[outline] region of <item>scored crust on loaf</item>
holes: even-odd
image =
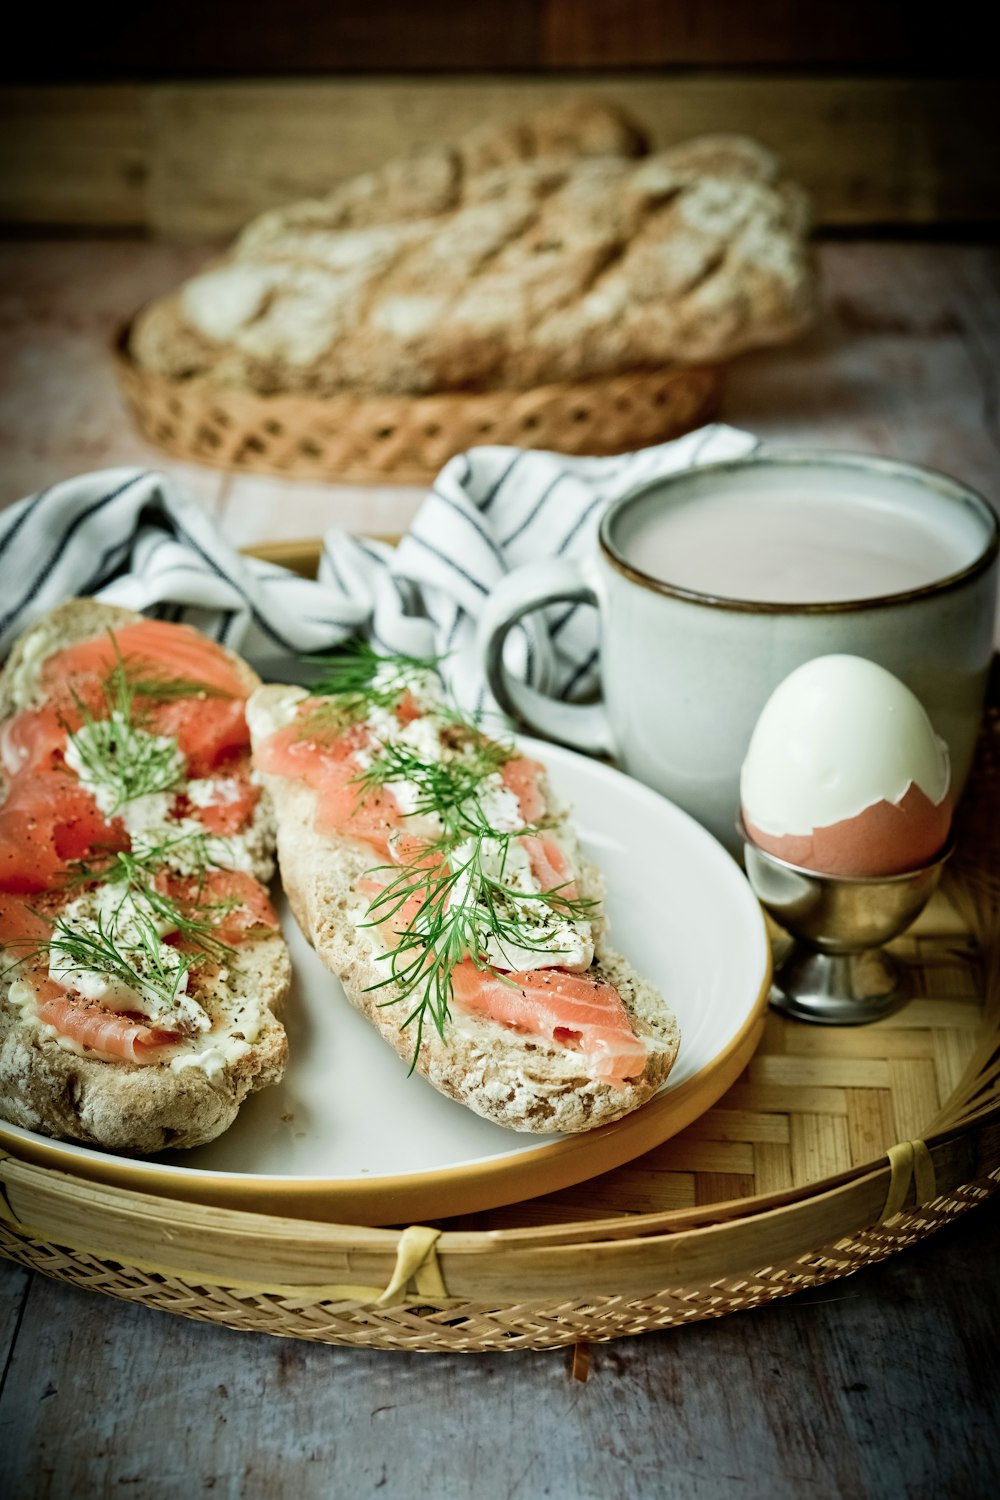
[[[287,1055],[287,1041],[279,1017],[291,983],[290,958],[280,933],[247,936],[239,945],[231,967],[239,995],[251,998],[260,1029],[247,1052],[227,1059],[216,1077],[192,1065],[174,1071],[168,1062],[137,1064],[122,1059],[110,1062],[64,1049],[39,1022],[11,1002],[10,991],[15,977],[0,948],[0,1115],[11,1123],[55,1137],[124,1151],[148,1153],[203,1144],[229,1128],[248,1094],[281,1079]],[[133,611],[83,598],[60,606],[28,629],[15,646],[0,677],[0,725],[13,714],[45,701],[36,670],[51,652],[143,620]],[[262,847],[273,842],[273,813],[265,790],[253,831],[256,872],[266,876],[274,864]],[[248,692],[260,684],[256,673],[234,653],[224,652]],[[0,804],[8,792],[0,770]]]
[[[418,395],[436,391],[528,388],[548,382],[605,377],[668,363],[701,364],[792,337],[808,326],[814,305],[813,275],[806,243],[808,208],[803,191],[782,177],[778,161],[763,146],[739,136],[708,135],[644,157],[640,129],[611,106],[578,100],[503,129],[483,128],[452,147],[431,147],[335,187],[327,196],[268,211],[247,226],[226,255],[139,315],[131,332],[130,352],[139,365],[172,379],[206,377],[215,383],[265,394],[285,392]]]
[[[596,970],[617,987],[636,1033],[651,1048],[643,1075],[618,1088],[586,1075],[576,1052],[455,1009],[444,1041],[431,1026],[426,1027],[415,1069],[438,1090],[497,1123],[516,1130],[573,1133],[611,1122],[647,1101],[665,1080],[676,1057],[680,1039],[676,1019],[658,991],[608,945],[603,920],[595,922]],[[407,1063],[413,1059],[414,1033],[400,1024],[406,1012],[398,988],[369,989],[386,977],[387,966],[378,956],[386,952],[374,928],[364,926],[368,901],[353,890],[357,879],[381,860],[371,847],[355,840],[315,831],[316,793],[296,780],[261,772],[274,801],[278,833],[278,857],[283,886],[296,920],[326,966],[340,979],[348,999]],[[280,723],[288,688],[266,685],[253,695],[247,710],[255,747]],[[583,860],[578,881],[583,897],[599,898],[603,889],[597,868]],[[395,995],[401,998],[400,1006],[381,1003]]]

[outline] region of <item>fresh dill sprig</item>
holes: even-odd
[[[393,708],[409,687],[417,685],[429,674],[438,676],[442,656],[421,657],[399,654],[388,656],[379,653],[365,641],[353,640],[325,655],[304,658],[308,664],[319,669],[319,675],[308,691],[312,697],[337,699],[337,708],[348,722],[363,717],[373,708]]]
[[[73,882],[123,887],[123,902],[128,897],[136,898],[168,930],[217,961],[234,957],[236,949],[218,936],[217,927],[239,903],[233,899],[198,904],[198,914],[156,886],[155,875],[173,846],[201,841],[204,836],[196,834],[164,841],[160,844],[140,851],[116,851],[107,862],[96,868],[81,862],[71,875]],[[203,891],[209,862],[206,849],[200,867],[194,875],[196,894]]]
[[[368,925],[390,925],[411,903],[414,910],[401,928],[395,929],[396,945],[384,956],[390,971],[368,989],[375,991],[391,985],[401,987],[404,999],[416,998],[400,1028],[416,1023],[414,1065],[428,1019],[443,1039],[453,996],[453,970],[468,956],[480,970],[496,972],[480,957],[486,941],[492,940],[501,954],[511,950],[543,952],[557,959],[562,950],[553,948],[545,926],[545,915],[564,923],[590,920],[596,901],[568,895],[565,886],[542,892],[522,892],[504,881],[513,834],[482,829],[445,853],[439,842],[426,846],[415,861],[403,866],[382,867],[371,874],[392,873],[392,877],[369,904]],[[499,863],[498,875],[489,874],[486,863]],[[532,912],[543,914],[541,924],[529,920]],[[489,862],[485,856],[487,842],[492,846]],[[395,997],[381,1004],[399,1004]]]
[[[119,658],[108,680],[120,670],[124,671],[132,697],[160,703],[168,703],[190,698],[232,699],[235,695],[230,691],[196,678],[165,674],[157,663],[138,654],[130,653]]]
[[[101,686],[106,716],[98,717],[78,693],[73,696],[82,723],[78,729],[67,728],[69,749],[81,773],[96,791],[105,793],[104,799],[97,797],[105,812],[111,814],[137,797],[174,790],[183,779],[185,763],[175,741],[169,737],[152,734],[142,727],[141,718],[135,711],[135,692],[115,637],[111,632],[117,662]]]
[[[202,1016],[202,1007],[186,994],[187,977],[203,954],[217,964],[233,958],[236,950],[218,935],[217,924],[238,902],[228,900],[199,907],[197,913],[159,888],[142,859],[118,850],[109,862],[97,870],[83,867],[76,873],[96,889],[112,886],[116,895],[92,916],[64,912],[55,918],[51,938],[35,947],[27,960],[46,958],[50,974],[64,984],[75,975],[98,974],[105,983],[115,982],[142,996],[151,997],[160,1010],[179,1011],[187,1021]],[[176,935],[188,949],[164,941],[164,934]]]
[[[413,744],[395,737],[365,746],[367,763],[354,779],[360,807],[368,796],[385,788],[408,786],[406,818],[435,820],[435,836],[416,838],[416,853],[407,861],[367,872],[385,883],[369,903],[366,925],[392,931],[394,945],[381,956],[388,972],[368,989],[378,991],[391,986],[402,992],[378,1003],[388,1006],[407,1001],[409,1008],[400,1028],[415,1028],[414,1065],[427,1024],[444,1036],[453,997],[453,970],[466,959],[505,982],[485,954],[544,953],[555,963],[570,950],[552,946],[560,930],[593,918],[597,901],[570,893],[571,881],[547,891],[518,890],[511,876],[513,851],[519,839],[540,833],[552,820],[499,829],[489,820],[486,792],[496,790],[504,764],[518,754],[513,746],[489,737],[478,721],[442,699],[428,711],[437,724],[441,755],[430,759]],[[323,660],[327,670],[311,690],[316,701],[301,718],[303,737],[343,730],[370,717],[374,708],[396,708],[406,689],[418,685],[428,672],[437,672],[440,658],[384,657],[359,642]]]
[[[396,945],[382,957],[388,960],[389,970],[385,977],[367,988],[374,992],[393,984],[402,990],[402,999],[418,998],[401,1023],[401,1031],[415,1024],[414,1046],[409,1073],[414,1071],[428,1019],[443,1039],[453,993],[452,972],[470,950],[477,952],[476,929],[467,895],[463,900],[460,884],[464,868],[450,869],[446,864],[424,865],[403,867],[369,904],[369,925],[388,924],[414,897],[420,902],[419,909],[397,933]],[[384,1006],[398,1003],[396,996],[378,1003]]]
[[[208,869],[218,865],[213,855],[218,846],[227,842],[224,837],[178,824],[176,832],[169,832],[169,825],[160,825],[168,831],[155,830],[156,837],[145,831],[131,835],[132,848],[126,852],[97,849],[98,861],[85,857],[72,862],[65,884],[78,885],[119,878],[115,873],[126,866],[144,878],[154,875],[166,866],[177,869],[178,873],[194,875],[203,886]],[[183,863],[175,863],[179,856]]]
[[[136,907],[132,920],[136,935],[135,941],[127,945],[99,913],[95,924],[84,928],[72,925],[63,916],[57,919],[47,946],[50,958],[50,973],[53,956],[60,976],[96,972],[141,994],[150,994],[166,1008],[177,1007],[192,961],[190,957],[177,949],[163,944],[154,918]]]
[[[440,760],[428,760],[404,742],[391,742],[381,746],[375,758],[354,780],[359,792],[359,801],[376,789],[406,782],[415,787],[415,801],[410,816],[436,815],[447,835],[472,834],[480,830],[490,831],[480,800],[484,779],[501,769],[513,752],[500,744],[484,739],[471,745],[466,754]]]

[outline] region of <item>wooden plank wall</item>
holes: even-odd
[[[489,76],[474,79],[356,79],[9,88],[0,92],[0,128],[7,143],[5,168],[0,173],[0,218],[9,224],[143,230],[173,238],[227,235],[261,209],[298,197],[323,193],[335,182],[411,147],[447,138],[491,115],[508,118],[581,88],[576,79]],[[983,140],[996,137],[996,95],[992,85],[961,80],[731,76],[641,76],[623,73],[587,79],[586,92],[619,100],[647,124],[657,142],[667,143],[704,131],[737,131],[755,135],[776,150],[812,193],[818,223],[827,226],[981,224],[1000,221],[1000,190],[995,151],[983,149]]]
[[[323,193],[336,181],[412,146],[446,139],[489,115],[508,118],[573,91],[604,95],[631,107],[661,144],[712,130],[747,132],[770,144],[812,193],[820,225],[989,225],[1000,221],[1000,176],[995,165],[1000,119],[995,82],[982,74],[987,8],[954,0],[947,25],[902,0],[754,0],[478,0],[282,0],[150,0],[139,6],[108,0],[98,26],[86,10],[68,11],[55,28],[43,7],[23,15],[21,44],[0,54],[0,219],[16,226],[125,229],[175,237],[225,236],[261,209],[300,195]]]

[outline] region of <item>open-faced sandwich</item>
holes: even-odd
[[[607,942],[599,873],[583,858],[566,813],[555,802],[542,767],[456,712],[445,700],[430,662],[353,651],[332,659],[323,686],[312,692],[282,685],[259,688],[247,704],[255,765],[274,801],[282,882],[300,925],[353,1003],[433,1086],[485,1116],[517,1130],[575,1132],[610,1122],[645,1102],[668,1075],[679,1045],[676,1020],[662,997]]]
[[[229,1126],[248,1093],[280,1078],[287,1042],[276,1015],[289,987],[289,958],[264,883],[273,874],[273,818],[266,793],[252,780],[245,703],[260,679],[236,656],[185,627],[156,622],[91,600],[75,600],[45,617],[22,636],[0,678],[0,1112],[7,1121],[47,1134],[125,1150],[146,1152],[207,1142]]]

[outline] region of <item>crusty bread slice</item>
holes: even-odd
[[[213,1139],[232,1124],[243,1101],[252,1092],[278,1080],[284,1069],[288,1043],[278,1017],[291,983],[289,954],[281,934],[270,933],[241,942],[226,985],[226,1005],[250,1002],[255,1033],[248,1049],[211,1072],[192,1066],[173,1069],[169,1062],[138,1064],[77,1053],[61,1044],[28,1008],[13,1004],[9,993],[16,980],[17,956],[0,951],[0,1115],[12,1123],[48,1135],[130,1152],[155,1152],[172,1147],[191,1147]],[[90,599],[78,599],[61,606],[32,626],[18,641],[0,678],[0,727],[15,713],[45,702],[37,670],[51,652],[142,620],[140,615]],[[255,840],[262,847],[271,841],[273,820],[265,791],[264,808],[255,826]],[[248,691],[260,683],[252,669],[232,653],[226,654]],[[0,780],[0,804],[8,789]]]
[[[146,617],[129,609],[107,604],[92,598],[81,597],[73,599],[51,611],[28,628],[16,642],[0,674],[0,724],[15,713],[42,704],[45,699],[44,688],[39,679],[39,670],[47,657],[59,650],[93,638],[105,632],[141,622]],[[221,645],[220,650],[250,694],[260,684],[260,679],[247,662]]]
[[[435,1088],[489,1119],[516,1130],[569,1133],[584,1131],[615,1120],[647,1101],[667,1077],[677,1054],[680,1039],[676,1019],[660,994],[608,945],[603,922],[594,923],[597,955],[594,970],[616,985],[637,1035],[647,1043],[649,1054],[644,1074],[620,1087],[590,1078],[583,1070],[578,1052],[517,1032],[495,1022],[454,1010],[444,1041],[432,1028],[426,1028],[415,1067]],[[370,846],[358,841],[315,831],[316,793],[294,779],[261,773],[275,805],[281,878],[296,920],[326,966],[338,976],[352,1005],[367,1017],[400,1056],[410,1062],[415,1039],[411,1028],[400,1028],[406,1011],[398,988],[369,989],[386,978],[385,949],[376,929],[364,924],[368,901],[354,892],[356,879],[380,861]],[[272,685],[256,690],[247,707],[254,746],[284,722],[290,689]],[[602,880],[594,867],[583,861],[579,884],[584,897],[600,897]]]
[[[167,1063],[138,1065],[125,1061],[108,1062],[67,1051],[38,1024],[9,1002],[10,978],[0,981],[0,1115],[11,1123],[45,1135],[128,1152],[153,1153],[170,1148],[192,1147],[212,1140],[230,1126],[248,1095],[282,1078],[287,1054],[286,1035],[278,1017],[290,984],[290,963],[283,937],[271,934],[241,944],[238,965],[245,992],[254,994],[262,1015],[261,1027],[249,1051],[227,1063],[221,1075],[212,1077],[194,1066],[175,1073]]]

